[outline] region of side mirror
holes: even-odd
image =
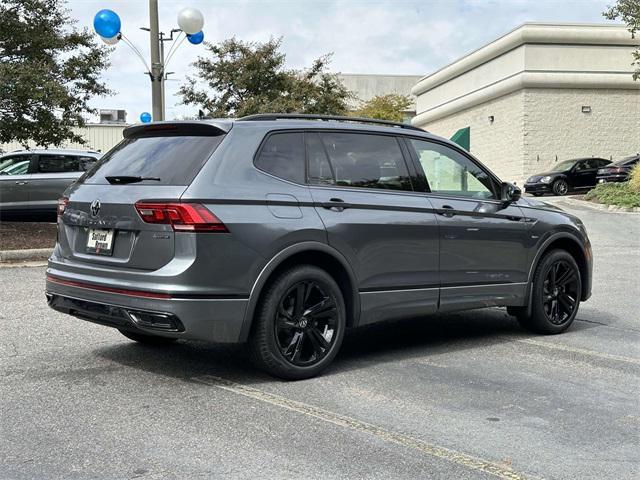
[[[507,182],[503,182],[501,186],[501,200],[506,203],[515,202],[521,198],[521,190],[515,185]]]

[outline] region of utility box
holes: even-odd
[[[113,124],[126,123],[126,110],[120,109],[102,109],[99,111],[100,117],[100,124]]]

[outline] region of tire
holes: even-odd
[[[568,329],[573,322],[577,314],[580,302],[581,290],[581,279],[579,269],[574,258],[566,250],[553,250],[543,256],[536,268],[533,279],[531,306],[531,312],[528,316],[526,307],[517,307],[508,309],[509,313],[515,315],[522,326],[535,333],[544,334],[556,334],[561,333]]]
[[[543,195],[543,193],[534,193],[533,194],[535,197],[539,197]]]
[[[563,196],[567,194],[569,190],[569,188],[568,184],[565,180],[561,179],[557,179],[553,184],[552,189],[554,194],[558,196]]]
[[[151,335],[149,335],[131,331],[119,329],[120,333],[126,337],[137,342],[145,345],[154,346],[163,346],[171,344],[178,339]]]
[[[265,293],[257,310],[251,335],[249,339],[249,348],[252,359],[259,368],[272,375],[283,379],[294,380],[309,378],[317,375],[331,363],[340,349],[346,328],[346,313],[344,300],[340,289],[334,279],[322,269],[309,265],[300,265],[283,272],[267,285]]]

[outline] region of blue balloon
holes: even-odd
[[[118,15],[114,12],[107,9],[102,9],[94,16],[94,30],[101,36],[105,38],[113,38],[120,32],[121,26],[121,21]]]
[[[204,39],[204,35],[203,31],[200,31],[194,34],[187,35],[187,38],[189,42],[195,45],[202,43]]]
[[[147,112],[143,112],[140,116],[140,121],[143,123],[147,123],[151,122],[152,118],[151,114]]]

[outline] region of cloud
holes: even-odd
[[[465,54],[493,40],[526,21],[587,22],[605,22],[602,14],[609,0],[362,0],[194,0],[176,1],[160,0],[160,29],[166,32],[175,27],[178,10],[188,5],[201,9],[205,17],[205,39],[214,43],[233,36],[250,41],[264,41],[272,36],[282,38],[289,68],[303,68],[309,66],[314,58],[333,51],[332,70],[347,73],[405,74],[426,75]],[[112,65],[103,78],[117,93],[113,96],[93,100],[92,104],[99,108],[125,108],[130,122],[137,121],[141,112],[151,110],[150,82],[142,63],[122,41],[111,55]],[[78,26],[91,26],[93,15],[102,8],[109,8],[119,13],[123,24],[122,31],[142,52],[149,62],[149,35],[138,27],[148,26],[148,2],[141,0],[68,0],[71,16],[78,19]],[[196,114],[197,107],[179,105],[180,99],[175,95],[186,75],[194,73],[191,62],[204,53],[204,47],[183,42],[167,69],[176,72],[165,85],[167,118]]]

